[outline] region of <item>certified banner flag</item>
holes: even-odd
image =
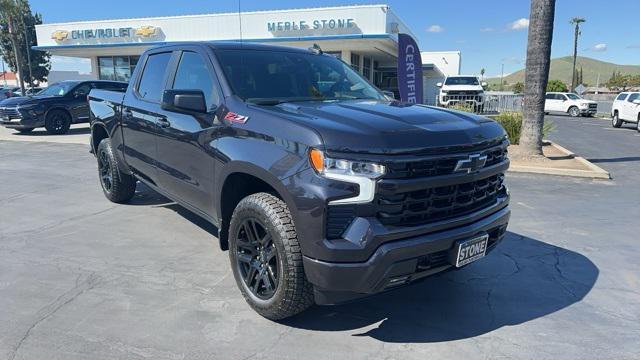
[[[402,33],[398,35],[398,84],[401,101],[411,103],[417,103],[419,104],[423,102],[423,91],[422,68],[422,64],[420,52],[417,43],[410,35]]]

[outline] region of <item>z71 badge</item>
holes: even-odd
[[[237,123],[243,124],[247,122],[248,120],[248,116],[245,116],[237,114],[232,112],[228,112],[225,116],[224,119],[232,122]]]

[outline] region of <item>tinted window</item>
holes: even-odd
[[[561,94],[556,94],[555,96],[556,100],[561,100],[563,101],[567,99],[565,95]]]
[[[174,89],[202,90],[205,96],[207,108],[211,108],[211,104],[217,104],[218,100],[217,95],[214,99],[212,95],[216,93],[213,90],[213,81],[210,73],[203,59],[199,54],[192,52],[183,52],[176,74],[173,86]]]
[[[147,59],[137,91],[142,98],[148,100],[159,102],[161,98],[164,87],[164,77],[167,66],[171,57],[171,53],[162,53],[151,55]]]
[[[445,85],[479,85],[479,83],[476,77],[450,77],[445,80]]]
[[[639,98],[640,94],[638,93],[634,93],[630,94],[630,95],[627,100],[628,102],[632,102],[637,99]]]
[[[310,53],[279,51],[233,50],[219,50],[217,54],[218,59],[222,66],[225,76],[235,93],[246,101],[263,104],[288,101],[301,101],[351,99],[383,99],[382,94],[367,82],[349,66],[330,55],[318,55]]]
[[[119,83],[113,82],[115,83],[107,82],[100,82],[96,84],[96,88],[101,89],[115,91],[125,91],[127,87],[127,83]]]
[[[574,100],[578,100],[582,99],[582,98],[575,94],[571,93],[565,95],[570,99]]]
[[[545,98],[549,100],[554,100],[555,98],[555,94],[546,94]]]
[[[90,92],[91,88],[95,87],[93,83],[85,83],[80,85],[73,90],[74,94],[76,94],[79,96],[85,96]]]
[[[621,101],[626,99],[627,95],[626,93],[621,93],[621,95],[620,93],[616,99],[617,100],[621,100]]]

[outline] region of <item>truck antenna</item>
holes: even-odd
[[[314,43],[312,47],[309,48],[310,51],[316,54],[323,54],[323,52],[319,45],[315,43]]]

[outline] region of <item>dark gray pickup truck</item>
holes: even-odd
[[[484,256],[503,239],[510,215],[508,191],[504,184],[504,174],[510,164],[507,155],[508,140],[502,127],[487,118],[450,110],[391,101],[346,64],[322,51],[237,43],[186,43],[158,47],[144,53],[125,92],[92,90],[89,96],[93,151],[97,157],[101,184],[106,197],[115,202],[126,202],[133,197],[138,180],[214,224],[218,228],[220,248],[227,250],[237,285],[249,304],[260,314],[273,320],[295,315],[313,304],[334,304],[385,291],[449,269],[459,268]]]

